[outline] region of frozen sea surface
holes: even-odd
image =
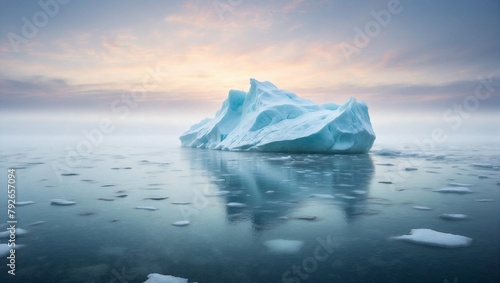
[[[436,282],[500,282],[500,206],[499,147],[471,145],[445,148],[435,152],[423,152],[411,147],[376,147],[367,155],[341,155],[221,152],[209,150],[155,146],[145,143],[132,146],[116,145],[100,146],[90,155],[75,159],[71,170],[53,170],[66,159],[65,146],[46,146],[0,149],[0,163],[5,177],[7,168],[17,168],[17,200],[31,204],[16,207],[17,227],[29,231],[16,239],[16,243],[24,246],[16,251],[16,277],[9,276],[5,258],[0,259],[0,282],[145,282],[150,274],[166,274],[193,282]],[[414,228],[425,228],[447,234],[463,235],[473,239],[469,246],[453,249],[403,243],[389,239],[396,235],[406,235]],[[0,213],[0,228],[6,232],[7,211]],[[8,196],[0,193],[0,202],[5,204]],[[50,205],[55,198],[59,203],[75,205]],[[308,276],[304,281],[297,272]],[[445,187],[447,193],[435,192]],[[6,244],[7,238],[2,238],[0,244]],[[465,214],[467,219],[456,219]],[[2,245],[2,256],[6,247]]]

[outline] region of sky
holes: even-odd
[[[307,0],[205,0],[175,1],[61,0],[15,1],[0,0],[0,132],[22,135],[80,134],[85,129],[99,128],[101,120],[112,120],[116,128],[115,134],[140,134],[169,133],[174,137],[204,117],[212,117],[226,98],[229,89],[249,90],[249,78],[266,81],[318,103],[335,102],[341,104],[352,96],[367,103],[377,139],[418,132],[421,138],[431,136],[434,129],[439,128],[450,134],[474,135],[487,134],[499,140],[500,78],[500,0],[467,1],[463,0],[428,1],[394,0],[367,1]]]

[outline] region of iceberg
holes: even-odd
[[[429,229],[411,229],[410,235],[406,235],[391,237],[391,239],[396,240],[401,240],[411,242],[413,243],[438,247],[452,248],[461,247],[466,247],[470,245],[472,241],[472,239],[464,236],[447,233],[440,232]]]
[[[366,104],[351,97],[343,106],[332,103],[320,105],[299,97],[295,94],[278,88],[270,82],[260,82],[254,79],[250,79],[250,90],[247,92],[235,90],[230,90],[227,98],[223,103],[222,107],[212,119],[205,119],[194,125],[179,137],[183,147],[202,148],[235,151],[292,152],[301,153],[365,153],[369,151],[375,139]]]

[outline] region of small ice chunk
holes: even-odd
[[[223,191],[219,191],[212,193],[211,193],[204,195],[208,197],[213,196],[223,196],[229,194],[229,191],[227,191],[221,190]]]
[[[291,156],[288,156],[284,157],[276,157],[268,158],[268,160],[275,161],[284,161],[293,160]]]
[[[271,190],[269,190],[264,193],[268,194],[272,194],[276,192],[272,190]]]
[[[229,207],[240,208],[247,207],[247,205],[242,203],[236,202],[229,202],[231,203],[227,203],[226,206]]]
[[[158,208],[153,207],[149,206],[136,206],[135,209],[139,209],[144,210],[154,211],[158,209]]]
[[[188,205],[192,203],[190,202],[172,202],[172,204],[177,205]]]
[[[446,220],[462,220],[468,218],[468,216],[464,214],[452,214],[444,213],[446,214],[441,214],[439,217]]]
[[[495,202],[495,199],[488,199],[484,198],[486,199],[475,199],[476,202]]]
[[[429,229],[412,229],[409,235],[404,235],[392,237],[390,239],[407,241],[412,243],[432,246],[450,248],[462,247],[466,247],[470,245],[472,241],[472,239],[464,236],[447,233],[440,232]]]
[[[311,194],[311,196],[309,197],[314,198],[330,199],[332,199],[335,197],[333,195],[329,194]]]
[[[463,183],[452,182],[448,184],[449,186],[462,187],[468,187],[473,186],[473,184]]]
[[[14,205],[19,206],[23,206],[33,204],[36,202],[32,201],[22,201],[20,202],[16,202],[16,204]]]
[[[367,191],[363,190],[354,190],[352,191],[354,194],[361,195],[367,194]]]
[[[407,167],[406,166],[405,171],[415,171],[419,169],[415,167],[414,167]]]
[[[156,273],[152,273],[147,276],[148,278],[147,280],[142,283],[188,283],[188,279],[177,277],[169,275],[164,275]]]
[[[278,239],[274,239],[276,240],[271,240],[264,242],[264,244],[270,251],[274,253],[293,254],[299,252],[302,247],[304,243],[302,241],[294,240]]]
[[[177,221],[171,224],[174,226],[186,226],[190,224],[190,222],[186,220],[180,220],[182,221]]]
[[[20,228],[16,228],[15,231],[16,236],[18,236],[26,234],[28,231],[25,230]],[[9,238],[11,233],[11,230],[6,230],[8,231],[0,232],[0,238]]]
[[[9,247],[9,245],[7,244],[0,244],[0,257],[2,257],[2,258],[10,253],[10,250],[13,249],[15,250],[16,249],[24,247],[24,245],[17,244],[13,247]]]
[[[411,208],[418,210],[431,210],[431,209],[430,207],[422,206],[414,206]]]
[[[51,201],[50,199],[51,205],[64,206],[75,205],[76,203],[77,202],[67,200],[65,199],[52,199]]]
[[[461,194],[472,193],[473,191],[466,187],[447,187],[443,188],[434,190],[434,192],[447,193],[454,193]]]

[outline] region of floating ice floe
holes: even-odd
[[[226,204],[227,207],[240,208],[247,207],[247,205],[242,203],[236,202],[231,202]]]
[[[311,194],[310,197],[313,198],[331,199],[335,198],[334,197],[333,195],[329,194]]]
[[[468,217],[467,215],[463,214],[452,214],[444,213],[446,214],[441,214],[439,217],[446,220],[460,220],[467,219]]]
[[[468,187],[473,186],[473,184],[463,183],[452,182],[448,184],[449,186],[460,187]]]
[[[28,231],[25,230],[20,228],[16,228],[15,231],[15,235],[18,236],[26,234]],[[9,238],[11,233],[11,231],[9,230],[1,232],[0,233],[0,238]]]
[[[212,119],[205,119],[194,125],[187,131],[180,136],[181,145],[186,147],[241,151],[337,153],[366,153],[372,147],[375,137],[371,124],[367,105],[363,102],[357,102],[355,98],[351,98],[344,104],[340,106],[332,103],[319,105],[284,90],[279,89],[270,82],[260,82],[254,79],[250,79],[251,86],[249,92],[230,90],[228,97],[224,102],[221,108]]]
[[[148,200],[158,200],[156,201],[168,199],[170,197],[148,197],[143,199]]]
[[[429,229],[411,229],[410,235],[406,235],[391,237],[391,239],[395,240],[399,240],[406,241],[417,244],[449,248],[466,247],[470,245],[472,241],[472,239],[464,236],[440,232]]]
[[[431,209],[430,207],[422,206],[414,206],[411,208],[418,210],[431,210]]]
[[[148,278],[147,280],[142,283],[188,283],[188,279],[177,277],[169,275],[164,275],[156,273],[152,273],[147,276]]]
[[[20,202],[16,202],[16,206],[23,206],[33,204],[36,202],[32,201],[22,201]]]
[[[158,210],[158,208],[149,206],[136,206],[135,209],[145,210],[152,211]]]
[[[170,204],[177,205],[188,205],[192,203],[190,202],[173,202]]]
[[[489,199],[485,198],[486,199],[475,199],[476,202],[494,202],[497,200],[493,199]]]
[[[75,205],[76,203],[77,202],[67,200],[65,199],[52,199],[51,201],[50,199],[51,205],[64,206]]]
[[[363,190],[354,190],[352,191],[354,194],[361,195],[367,194],[367,191]]]
[[[274,239],[276,240],[271,240],[264,242],[264,244],[270,251],[274,253],[293,254],[299,252],[302,247],[304,243],[302,241],[294,240],[278,239]]]
[[[272,190],[271,190],[269,190],[264,193],[266,194],[272,194],[276,192]]]
[[[473,191],[466,187],[447,187],[443,188],[434,190],[434,192],[445,193],[452,193],[461,194],[472,193]]]
[[[16,249],[24,247],[24,245],[16,244],[15,246],[11,247],[10,248],[8,244],[0,244],[0,257],[2,257],[2,258],[10,253],[11,248],[12,249],[16,250]]]
[[[274,157],[268,158],[268,160],[275,161],[289,161],[293,160],[291,156],[288,156],[284,157]]]
[[[177,221],[171,224],[174,226],[187,226],[191,223],[189,221],[185,220],[180,220],[182,221]]]
[[[419,169],[415,167],[414,167],[407,167],[406,166],[405,171],[415,171]]]

